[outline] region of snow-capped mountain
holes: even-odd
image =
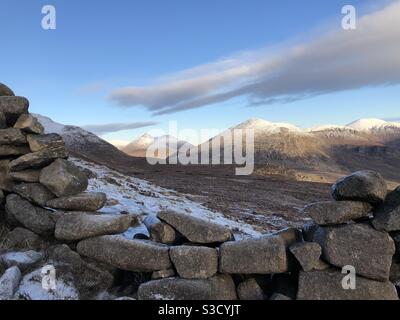
[[[180,140],[175,137],[168,135],[154,137],[146,133],[133,141],[121,149],[122,151],[131,156],[138,157],[146,157],[146,154],[149,147],[156,149],[155,156],[157,158],[162,158],[164,159],[175,153],[184,146],[188,148],[194,147],[189,142]]]
[[[128,162],[130,157],[128,156],[113,145],[102,139],[96,135],[77,126],[65,125],[58,123],[47,117],[35,113],[35,116],[43,126],[45,130],[45,133],[56,133],[62,136],[69,151],[72,155],[76,155],[80,157],[96,163],[108,165],[110,167],[120,166],[122,164]]]
[[[390,122],[380,119],[375,119],[373,118],[369,119],[362,119],[352,122],[346,126],[354,129],[358,131],[372,131],[389,129],[394,128],[398,128],[400,131],[400,123],[394,122]]]

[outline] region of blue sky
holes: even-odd
[[[211,62],[226,71],[223,61],[234,59],[234,67],[257,64],[260,56],[264,62],[271,53],[271,59],[287,54],[294,43],[305,45],[332,32],[341,33],[341,7],[350,3],[356,7],[358,15],[373,14],[392,2],[379,0],[379,8],[375,2],[362,0],[304,0],[270,0],[189,0],[147,1],[129,0],[102,1],[30,0],[2,0],[0,6],[0,27],[2,31],[1,68],[0,80],[31,100],[31,111],[48,116],[58,122],[77,125],[129,124],[139,122],[158,122],[158,127],[166,129],[169,120],[177,120],[179,128],[226,128],[256,116],[271,121],[283,121],[306,127],[327,123],[345,124],[359,118],[400,118],[399,106],[400,88],[395,74],[385,79],[383,75],[371,80],[371,74],[364,75],[370,82],[357,79],[337,80],[323,88],[314,88],[315,79],[310,79],[299,91],[299,84],[282,88],[269,78],[265,86],[277,87],[274,92],[254,91],[249,93],[262,101],[252,106],[247,95],[236,94],[232,98],[188,108],[187,99],[191,102],[199,98],[196,93],[182,100],[169,101],[170,95],[163,86],[175,82],[186,87],[191,79],[198,79],[198,67],[201,74],[209,72]],[[57,11],[57,30],[46,31],[41,28],[41,7],[47,4],[54,5]],[[103,135],[108,140],[131,140],[155,127],[147,127],[138,129],[119,131]],[[239,90],[244,79],[238,76],[215,87],[200,97],[211,98],[233,86]],[[290,104],[279,99],[274,103],[269,100],[279,96],[276,91],[295,97]],[[159,104],[168,110],[183,104],[183,111],[157,114]],[[131,88],[127,99],[122,104],[119,90],[126,87]],[[288,77],[294,77],[286,70],[295,63],[288,58],[286,69],[276,70]],[[380,63],[378,54],[370,57],[368,66]],[[298,98],[299,94],[313,92],[309,98]],[[396,63],[392,69],[398,71]],[[356,51],[362,56],[364,51]],[[182,92],[173,91],[179,96]]]

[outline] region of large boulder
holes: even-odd
[[[26,199],[31,202],[32,202],[41,206],[46,206],[46,203],[50,200],[56,197],[55,196],[55,195],[46,188],[46,187],[39,183],[21,183],[14,186],[13,191],[22,197]]]
[[[357,276],[355,283],[356,284],[355,289],[344,289],[342,282],[346,275],[334,270],[325,270],[327,271],[300,272],[299,279],[299,285],[297,299],[300,300],[398,300],[397,292],[393,284],[387,281],[385,282],[381,282],[367,279]]]
[[[157,214],[158,218],[164,221],[173,227],[177,230],[186,238],[190,241],[194,243],[200,243],[202,244],[223,242],[231,240],[233,236],[230,230],[223,226],[210,221],[191,216],[187,214],[177,212],[169,211],[165,211]]]
[[[7,86],[1,83],[0,84],[0,96],[15,96],[14,92]]]
[[[320,258],[322,253],[322,249],[320,245],[316,243],[310,242],[299,243],[295,244],[290,247],[290,251],[295,257],[304,271],[322,270],[328,268],[328,265],[323,262]]]
[[[315,203],[309,205],[304,208],[303,213],[311,218],[319,225],[332,225],[346,223],[346,222],[368,216],[372,209],[372,207],[369,203],[356,201],[328,201]]]
[[[17,156],[25,155],[26,154],[30,153],[30,150],[28,146],[24,145],[0,145],[0,157]]]
[[[72,213],[68,213],[59,218],[56,224],[55,232],[55,236],[58,240],[69,241],[74,241],[109,234],[117,234],[125,232],[130,227],[132,219],[130,215],[102,214],[96,214],[80,212],[76,212]]]
[[[17,289],[21,279],[21,272],[18,268],[14,266],[6,270],[4,274],[0,277],[0,301],[3,300],[12,300],[14,296],[14,294]]]
[[[400,186],[397,189],[388,194],[387,199],[386,197],[385,202],[375,209],[374,214],[374,218],[372,222],[375,229],[382,231],[392,232],[393,231],[400,231]]]
[[[42,134],[44,131],[44,129],[40,122],[39,122],[37,118],[36,118],[30,114],[22,114],[18,119],[15,124],[14,127],[20,129],[25,132],[29,133]]]
[[[72,163],[68,161],[61,159],[57,159],[50,165],[42,170],[40,176],[40,182],[56,195],[59,197],[69,196],[77,194],[85,191],[88,186],[88,178]]]
[[[170,256],[171,260],[177,271],[180,277],[190,279],[204,279],[209,278],[213,276],[217,273],[218,269],[218,255],[216,249],[212,248],[197,246],[177,246],[170,249]]]
[[[378,172],[366,170],[356,172],[351,175],[337,181],[332,187],[332,195],[334,199],[339,201],[348,200],[368,202],[374,204],[381,203],[385,198],[387,194],[387,184],[383,177]]]
[[[43,248],[44,242],[40,237],[31,231],[24,228],[18,227],[10,231],[7,237],[8,241],[8,246],[13,249],[18,249],[22,250],[31,249],[39,250]]]
[[[46,204],[48,207],[58,209],[78,211],[96,211],[102,208],[105,204],[107,199],[105,193],[99,193],[81,193],[76,195],[58,198],[53,199],[49,199]]]
[[[113,266],[123,270],[138,272],[150,272],[167,269],[171,268],[171,262],[169,256],[169,249],[167,246],[143,240],[129,240],[119,235],[107,235],[84,240],[78,243],[77,250],[79,254]]]
[[[338,267],[342,267],[349,265],[355,267],[357,274],[375,280],[384,281],[389,279],[390,268],[395,250],[395,246],[394,242],[388,234],[384,232],[377,231],[368,225],[360,224],[351,224],[334,227],[330,227],[320,228],[315,235],[314,240],[321,245],[324,259],[331,264]]]
[[[56,221],[58,216],[54,213],[48,210],[39,207],[33,206],[30,202],[15,194],[9,194],[6,199],[6,209],[7,215],[11,216],[11,220],[15,219],[17,221],[23,225],[23,226],[39,235],[49,235],[53,234],[55,227]]]
[[[238,241],[227,242],[221,245],[220,250],[220,273],[239,274],[263,274],[282,273],[288,270],[287,254],[284,240],[278,236],[266,236],[258,239],[249,239]]]
[[[27,143],[26,136],[25,136],[20,129],[12,128],[9,128],[5,129],[1,129],[0,132],[0,145],[22,145]]]
[[[190,279],[170,278],[151,281],[141,285],[138,290],[138,296],[139,300],[219,300],[236,300],[237,297],[235,285],[232,279],[229,275],[218,275],[209,279]]]
[[[153,216],[147,216],[143,222],[149,231],[151,240],[162,243],[167,244],[174,244],[180,240],[180,234],[172,227],[166,223],[162,221],[160,221],[157,217]]]
[[[29,250],[30,251],[20,252],[10,252],[3,254],[0,258],[0,259],[7,268],[14,267],[12,266],[16,266],[20,269],[18,270],[24,271],[35,266],[36,265],[43,259],[43,254],[40,252]]]
[[[87,300],[98,299],[100,295],[108,291],[111,287],[114,281],[113,272],[114,274],[114,268],[97,263],[88,259],[84,259],[76,252],[70,249],[67,245],[63,244],[64,245],[56,245],[49,248],[47,252],[50,264],[54,265],[57,270],[62,270],[64,273],[67,272],[73,275],[75,287],[79,291],[80,299]]]
[[[23,114],[28,114],[29,102],[26,98],[22,97],[14,96],[0,96],[0,111],[5,115],[7,122],[8,126],[13,126],[19,117]]]
[[[42,168],[52,163],[56,159],[69,157],[66,151],[63,147],[58,149],[46,149],[36,152],[26,154],[10,162],[10,167],[11,171],[21,171],[27,169],[35,169]]]
[[[27,140],[29,144],[30,148],[32,152],[36,152],[44,150],[52,150],[65,149],[65,144],[61,136],[53,133],[53,134],[32,135],[32,134],[27,136]]]
[[[39,182],[40,172],[40,170],[38,169],[27,169],[27,170],[12,172],[10,172],[10,176],[13,180],[21,182],[34,183]]]

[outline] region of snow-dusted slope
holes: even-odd
[[[400,123],[394,122],[388,122],[380,119],[376,119],[373,118],[369,119],[361,119],[351,123],[346,126],[349,127],[359,131],[364,131],[381,130],[387,128],[399,128],[400,130]]]
[[[276,123],[257,118],[252,118],[230,129],[251,129],[255,130],[255,134],[270,134],[279,133],[283,131],[288,131],[292,133],[302,133],[303,131],[299,128],[291,124],[287,123]]]
[[[77,158],[70,158],[74,163],[80,167],[91,171],[96,176],[89,180],[89,184],[88,191],[99,192],[103,192],[107,194],[108,200],[106,205],[101,212],[119,214],[122,212],[136,214],[142,218],[146,215],[155,215],[160,211],[169,209],[188,214],[229,227],[238,237],[247,236],[253,236],[255,237],[261,235],[252,226],[240,221],[235,221],[225,218],[223,214],[211,211],[200,204],[190,200],[185,196],[174,191],[156,186],[144,180],[124,175],[119,173],[104,166],[97,165]],[[127,236],[131,237],[133,233],[138,231],[146,233],[146,230],[142,224],[137,227],[128,231]]]

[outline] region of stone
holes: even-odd
[[[5,191],[12,192],[15,183],[11,177],[10,174],[10,160],[0,160],[0,189],[4,190]]]
[[[103,235],[114,234],[124,233],[130,226],[132,219],[130,215],[102,214],[96,214],[81,212],[75,212],[66,214],[59,218],[56,224],[55,233],[56,239],[64,241],[74,241]]]
[[[322,248],[324,260],[337,267],[342,267],[349,265],[355,267],[357,274],[375,280],[384,281],[389,279],[390,268],[395,250],[395,243],[387,233],[374,230],[372,227],[362,224],[351,224],[349,225],[343,225],[336,227],[321,227],[315,235],[315,242],[319,243]]]
[[[14,123],[14,128],[20,129],[25,132],[29,133],[42,134],[44,131],[44,129],[40,122],[39,122],[37,118],[36,118],[30,114],[22,114],[17,120],[15,124]]]
[[[21,182],[34,183],[35,183],[39,182],[40,170],[29,169],[27,170],[14,172],[10,172],[10,176],[13,180]]]
[[[400,231],[400,187],[389,193],[384,202],[374,210],[374,218],[372,222],[373,227],[378,230],[390,232],[395,231]]]
[[[8,243],[10,248],[23,250],[30,249],[38,250],[42,249],[44,245],[44,241],[37,235],[30,230],[18,227],[11,231],[8,235]]]
[[[100,192],[96,193],[81,193],[76,195],[65,197],[49,199],[46,203],[47,206],[51,208],[58,209],[78,211],[96,211],[102,208],[105,204],[107,199],[105,193]]]
[[[26,146],[22,145],[0,145],[0,157],[17,156],[26,155],[24,154],[30,153],[30,149]]]
[[[176,273],[175,273],[174,269],[170,268],[172,269],[168,269],[156,271],[153,272],[151,278],[153,280],[163,279],[166,278],[175,277]]]
[[[400,263],[394,259],[393,260],[390,271],[390,278],[389,278],[392,283],[398,284],[400,281]]]
[[[43,254],[39,252],[31,250],[30,251],[20,252],[9,252],[1,256],[1,258],[0,258],[7,268],[9,268],[15,266],[19,268],[22,272],[37,265],[43,258]]]
[[[350,289],[348,290],[343,289],[342,282],[344,275],[338,271],[330,270],[325,271],[300,272],[299,279],[299,286],[297,298],[299,300],[399,300],[394,285],[387,281],[383,282],[366,279],[358,276],[356,278],[356,286],[355,290]]]
[[[3,112],[0,111],[0,129],[4,129],[8,128],[7,121],[5,116]]]
[[[223,243],[220,248],[220,273],[239,274],[261,274],[282,273],[288,271],[288,265],[286,249],[284,240],[278,236],[265,236],[258,239],[248,239]]]
[[[22,97],[14,96],[0,96],[0,112],[2,112],[5,116],[7,120],[7,124],[10,126],[13,126],[19,117],[23,114],[28,114],[29,102],[26,98]]]
[[[46,206],[47,202],[56,196],[46,188],[46,187],[39,183],[21,183],[14,186],[13,191],[25,199],[38,205],[42,206]]]
[[[328,201],[324,202],[320,202],[311,204],[304,208],[303,213],[308,216],[312,218],[318,225],[330,225],[341,224],[364,217],[368,217],[372,209],[372,207],[369,203],[356,201]]]
[[[0,84],[0,96],[15,96],[14,92],[7,86],[1,83]]]
[[[238,298],[241,300],[265,300],[265,296],[263,291],[261,287],[258,283],[256,279],[252,278],[246,279],[248,280],[243,281],[238,285],[237,290]]]
[[[274,293],[270,298],[269,300],[274,301],[285,301],[292,300],[291,298],[287,296],[280,293]]]
[[[0,132],[0,145],[22,145],[27,143],[26,136],[25,136],[20,129],[12,128],[9,128],[5,129],[1,129]]]
[[[316,243],[310,242],[299,243],[295,244],[290,247],[290,251],[295,257],[304,271],[323,270],[329,267],[320,259],[322,253],[322,249],[320,245]]]
[[[60,244],[62,245],[55,245],[49,248],[48,247],[47,253],[50,261],[57,265],[68,265],[75,269],[79,269],[83,266],[82,265],[84,262],[81,257],[78,253],[72,250],[65,244]]]
[[[232,278],[228,275],[219,275],[208,279],[192,279],[170,278],[150,281],[141,285],[138,290],[138,299],[141,300],[217,300],[236,300],[237,297],[235,285]]]
[[[281,230],[272,234],[282,238],[284,242],[287,249],[292,245],[298,242],[302,242],[303,240],[302,230],[297,228],[288,228]]]
[[[149,231],[151,240],[161,243],[168,244],[174,244],[179,241],[180,237],[179,233],[172,227],[166,223],[161,221],[157,217],[151,216],[147,216],[143,222]]]
[[[302,232],[304,240],[304,241],[309,242],[313,242],[314,240],[314,236],[315,232],[319,229],[319,225],[314,222],[315,221],[309,221],[311,222],[307,222],[303,227]]]
[[[218,255],[216,249],[212,248],[197,246],[178,246],[170,248],[170,256],[171,260],[177,271],[180,277],[190,279],[204,279],[209,278],[213,276],[217,273],[218,269]]]
[[[0,301],[3,300],[12,300],[14,296],[14,294],[17,289],[21,279],[21,271],[17,268],[19,267],[12,267],[8,269],[7,269],[4,274],[0,277]]]
[[[86,261],[76,252],[72,250],[66,245],[56,245],[49,248],[47,252],[49,258],[49,262],[55,266],[56,270],[61,270],[66,271],[72,275],[74,280],[74,284],[80,295],[80,299],[85,300],[89,300],[98,299],[101,295],[109,290],[114,282],[114,278],[111,273],[113,268],[108,267],[92,261]]]
[[[191,242],[204,244],[211,243],[218,243],[227,241],[231,240],[233,236],[230,230],[223,226],[206,220],[191,216],[187,214],[170,211],[166,211],[158,213],[158,218],[164,221],[173,227],[178,231],[186,238]]]
[[[6,209],[7,215],[11,216],[28,229],[40,235],[52,235],[54,232],[56,221],[58,217],[56,214],[48,210],[34,206],[30,202],[15,194],[9,194],[6,199]]]
[[[56,195],[59,197],[71,196],[82,192],[86,190],[88,186],[88,180],[86,176],[72,163],[68,161],[61,159],[56,159],[52,164],[47,167],[43,168],[40,175],[40,182]]]
[[[46,149],[36,152],[26,154],[10,162],[10,167],[11,171],[21,171],[27,169],[35,169],[42,168],[50,164],[56,159],[61,158],[63,159],[69,156],[64,148],[60,148],[58,149],[49,149],[51,150]]]
[[[42,283],[43,275],[43,270],[44,269],[40,268],[29,273],[24,276],[15,295],[16,299],[27,300],[79,300],[79,293],[75,286],[74,281],[72,274],[66,273],[62,273],[60,277],[60,272],[56,273],[54,289],[49,290],[43,287]],[[51,268],[49,268],[49,272],[51,272]]]
[[[347,200],[368,202],[374,204],[381,203],[385,198],[387,194],[387,184],[383,177],[378,172],[366,170],[356,172],[351,175],[337,181],[332,187],[332,195],[334,199],[340,201]]]
[[[65,144],[62,138],[59,134],[51,133],[53,134],[29,135],[27,136],[27,140],[29,144],[30,149],[32,152],[36,152],[44,150],[60,150],[64,149],[65,151]]]
[[[171,268],[171,262],[169,256],[169,249],[167,246],[143,240],[129,240],[119,235],[107,235],[84,240],[78,243],[77,248],[78,253],[82,255],[113,266],[122,270],[138,272],[152,272]]]

